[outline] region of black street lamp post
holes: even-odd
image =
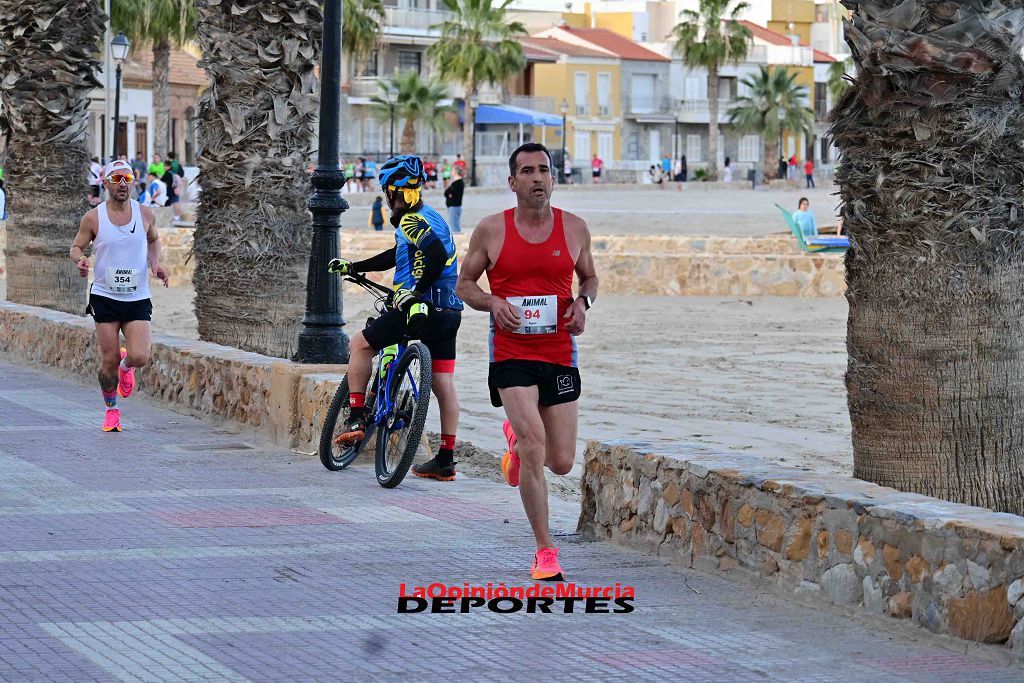
[[[562,168],[560,174],[563,179],[563,184],[569,182],[569,178],[565,174],[567,147],[567,114],[569,110],[569,104],[564,97],[560,106],[560,112],[562,115]]]
[[[471,116],[466,116],[465,125],[471,125],[472,130],[471,133],[472,149],[471,162],[471,171],[470,186],[477,187],[476,151],[477,153],[476,127],[476,120],[477,98],[475,93],[468,96],[467,101],[468,109],[472,112]]]
[[[342,13],[342,0],[325,0],[322,50],[318,163],[312,177],[313,194],[307,205],[312,213],[312,241],[307,278],[306,310],[294,360],[301,363],[342,363],[348,361],[348,339],[343,330],[344,324],[340,278],[327,270],[329,261],[338,256],[341,215],[349,207],[341,192],[346,179],[339,165],[339,137]]]
[[[123,32],[119,32],[110,44],[111,55],[116,64],[115,98],[113,124],[113,148],[111,162],[115,161],[119,155],[120,107],[120,97],[122,73],[122,63],[126,58],[130,49],[130,43]]]

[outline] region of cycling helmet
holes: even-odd
[[[389,160],[382,165],[379,172],[379,182],[381,187],[418,189],[426,179],[426,174],[424,170],[422,161],[418,156],[408,155],[400,155]]]

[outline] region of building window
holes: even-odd
[[[816,119],[821,120],[825,119],[827,112],[827,83],[816,82],[814,85],[814,111]]]
[[[686,136],[686,153],[688,163],[693,162],[698,162],[702,161],[702,139],[700,135],[695,135],[691,134]]]
[[[377,50],[374,50],[370,55],[364,58],[358,73],[358,77],[378,77],[378,66],[379,54]]]
[[[418,51],[408,51],[400,50],[398,53],[398,71],[414,71],[419,74],[421,69],[421,61],[422,53]]]
[[[613,141],[613,133],[598,133],[597,139],[598,147],[598,156],[607,164],[614,160]]]
[[[626,158],[630,160],[636,160],[640,158],[640,134],[637,132],[633,132],[628,135],[627,141]]]
[[[574,75],[574,94],[576,114],[582,116],[588,115],[589,111],[589,74],[586,72],[576,72]]]
[[[598,116],[611,116],[610,100],[611,90],[611,73],[597,73],[597,80]]]
[[[364,121],[363,147],[365,152],[374,153],[381,151],[380,129],[381,127],[378,121],[372,118],[366,118]]]
[[[756,135],[745,135],[740,139],[738,157],[738,162],[758,162],[760,157],[761,141],[760,136]]]
[[[830,20],[830,7],[826,4],[817,4],[815,8],[815,23],[828,23]]]

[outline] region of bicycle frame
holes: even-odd
[[[382,424],[394,407],[395,398],[391,389],[393,370],[405,355],[408,347],[408,338],[397,343],[398,352],[388,365],[385,376],[379,379],[383,386],[378,388],[373,414],[372,423],[378,425]],[[385,306],[390,304],[394,293],[389,289],[372,281],[360,274],[352,274],[344,277],[377,297],[378,301]],[[418,400],[420,390],[411,371],[407,371],[412,387],[414,399]],[[378,375],[380,365],[383,361],[385,348],[377,351],[378,367]]]

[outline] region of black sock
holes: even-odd
[[[453,457],[454,453],[453,449],[440,448],[435,457],[435,461],[439,466],[444,467],[451,465],[453,462]]]

